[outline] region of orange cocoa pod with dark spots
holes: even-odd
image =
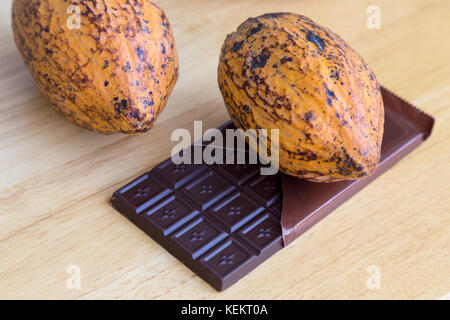
[[[148,131],[165,106],[178,78],[178,60],[172,31],[166,16],[155,0],[98,0],[94,1],[82,0],[65,1],[61,0],[13,0],[12,23],[16,44],[39,89],[48,99],[53,107],[73,123],[96,132],[107,134],[119,132],[126,133],[136,133]]]
[[[235,125],[243,129],[279,129],[279,167],[282,172],[316,182],[328,182],[357,179],[371,175],[375,171],[379,161],[384,127],[384,107],[379,85],[372,71],[358,53],[354,50],[340,37],[327,28],[320,26],[305,16],[288,13],[274,13],[247,20],[233,33],[228,36],[223,46],[219,62],[218,81],[227,108]]]

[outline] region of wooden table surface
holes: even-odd
[[[101,136],[73,126],[50,108],[36,88],[15,47],[10,26],[10,3],[3,3],[0,12],[0,298],[158,298],[280,299],[441,298],[450,292],[450,29],[450,0],[291,1],[255,0],[238,1],[226,0],[159,0],[173,26],[180,58],[180,79],[166,108],[149,134],[137,136]],[[193,121],[201,119],[205,128],[215,128],[228,119],[216,81],[216,74],[219,52],[226,35],[248,17],[277,11],[290,11],[304,14],[336,31],[364,56],[381,83],[435,117],[435,130],[427,142],[288,247],[281,251],[227,291],[219,294],[108,205],[113,191],[168,157],[174,144],[170,142],[170,133],[176,128],[193,129]],[[373,3],[381,8],[381,30],[371,30],[366,27],[367,7]],[[79,290],[66,284],[74,275],[67,272],[72,265],[79,266],[81,281]],[[379,289],[366,285],[377,273],[381,276]]]

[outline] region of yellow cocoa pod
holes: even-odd
[[[229,113],[236,126],[243,129],[279,129],[279,164],[281,172],[316,182],[328,182],[357,179],[370,175],[375,171],[379,160],[384,127],[384,107],[379,85],[372,71],[358,53],[354,50],[339,36],[327,28],[320,26],[305,16],[289,13],[273,13],[246,20],[234,33],[227,36],[221,52],[218,73],[219,86]]]
[[[128,133],[144,132],[150,129],[154,121],[164,108],[178,77],[178,60],[172,32],[166,16],[155,0],[98,0],[94,1],[82,0],[13,0],[12,23],[16,44],[39,89],[48,99],[53,107],[73,123],[96,132],[108,134],[117,132]]]

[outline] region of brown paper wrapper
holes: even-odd
[[[381,153],[381,160],[377,170],[372,176],[354,181],[346,181],[324,184],[310,182],[283,174],[283,198],[282,217],[281,221],[284,245],[288,245],[310,228],[395,164],[417,147],[430,136],[434,123],[434,119],[388,90],[381,87],[385,108],[385,127]]]

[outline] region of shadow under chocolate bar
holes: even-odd
[[[323,184],[309,182],[279,173],[273,176],[260,176],[261,164],[186,164],[176,165],[169,159],[114,193],[111,202],[116,209],[188,267],[217,290],[224,290],[236,282],[275,253],[290,243],[414,149],[430,135],[434,120],[402,99],[382,87],[382,92],[385,105],[385,130],[382,147],[382,158],[376,173],[370,177],[364,179]],[[224,157],[232,153],[232,157],[236,158],[236,150],[223,150]],[[219,128],[223,131],[234,126],[229,122]],[[187,151],[191,152],[196,148],[206,148],[201,145],[192,145]]]

